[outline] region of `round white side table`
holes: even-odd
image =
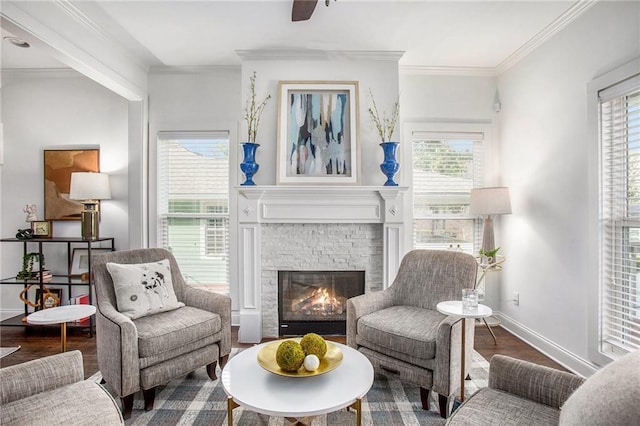
[[[465,361],[466,319],[469,318],[485,318],[492,315],[492,309],[486,305],[478,304],[478,306],[473,308],[467,308],[463,306],[462,301],[445,301],[437,304],[436,309],[443,314],[461,318],[461,325],[462,329],[461,336],[461,356],[460,401],[464,401],[465,368]]]
[[[40,325],[61,324],[61,338],[62,352],[66,352],[67,347],[66,342],[66,322],[75,321],[95,314],[96,310],[95,306],[81,304],[83,305],[68,305],[50,308],[34,312],[27,316],[27,321],[29,324]]]

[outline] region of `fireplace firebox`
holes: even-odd
[[[313,332],[324,335],[346,335],[346,303],[347,299],[364,293],[365,279],[365,271],[278,271],[278,299],[279,331],[281,336],[303,335],[309,332]]]

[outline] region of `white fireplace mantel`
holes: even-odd
[[[239,318],[240,326],[238,340],[243,343],[258,343],[262,338],[261,301],[261,260],[260,225],[268,223],[383,223],[383,284],[385,288],[393,281],[401,260],[404,245],[403,196],[409,187],[363,186],[236,186],[238,192],[239,252],[240,275],[239,280]]]
[[[239,186],[239,223],[402,223],[402,193],[407,191],[408,187],[336,186]]]

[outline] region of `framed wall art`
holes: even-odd
[[[89,258],[88,249],[84,248],[74,248],[72,253],[72,257],[71,262],[69,269],[69,275],[72,277],[78,277],[88,272],[89,266]],[[91,248],[92,257],[103,253],[112,252],[111,248]]]
[[[69,199],[71,172],[99,172],[99,149],[79,149],[77,150],[44,150],[44,210],[45,220],[80,220],[83,206],[79,201]]]
[[[355,184],[359,183],[358,98],[358,81],[336,82],[307,82],[281,81],[279,85],[278,118],[277,184]]]

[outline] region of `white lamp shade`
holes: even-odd
[[[75,172],[71,174],[70,193],[69,198],[75,200],[102,200],[111,198],[109,179],[109,175],[104,173],[82,172]]]
[[[471,190],[471,196],[469,213],[472,215],[487,215],[510,214],[511,210],[509,191],[507,187],[489,187],[487,188],[479,188]]]

